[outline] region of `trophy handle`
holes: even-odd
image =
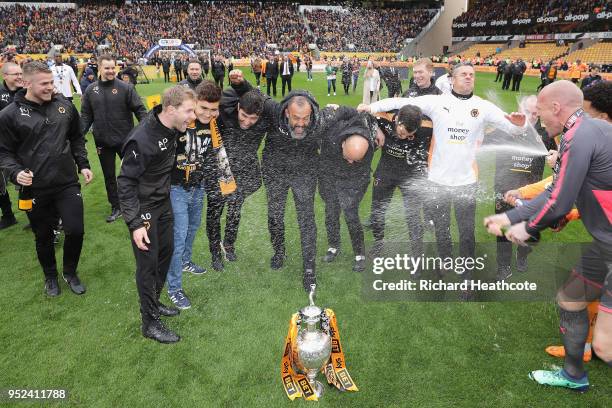
[[[314,301],[316,288],[316,284],[312,284],[310,285],[309,300],[310,306],[314,306],[315,305]]]

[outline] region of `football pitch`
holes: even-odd
[[[306,402],[289,402],[283,390],[280,377],[280,362],[290,315],[308,303],[302,285],[300,240],[293,201],[288,199],[286,215],[287,260],[282,270],[272,271],[269,264],[272,251],[267,228],[267,205],[263,187],[245,202],[236,249],[238,261],[225,263],[224,272],[213,271],[203,224],[194,245],[194,261],[209,270],[203,277],[185,274],[183,285],[192,302],[192,308],[164,321],[183,338],[175,345],[163,345],[141,337],[140,316],[134,276],[135,266],[128,231],[122,219],[109,225],[104,221],[110,210],[91,133],[87,145],[95,181],[82,189],[85,206],[85,238],[79,271],[88,293],[77,297],[61,282],[62,295],[49,299],[43,292],[43,275],[35,254],[32,232],[21,228],[28,222],[24,213],[17,214],[19,224],[0,233],[2,287],[0,301],[3,318],[0,327],[0,389],[67,389],[68,401],[44,402],[40,406],[121,407],[252,407],[303,406]],[[360,392],[343,394],[328,386],[318,405],[324,407],[612,407],[612,370],[597,358],[586,364],[592,386],[583,396],[564,389],[543,388],[527,378],[528,371],[561,366],[562,361],[544,354],[546,345],[560,344],[556,306],[552,296],[549,300],[463,303],[440,302],[378,301],[363,296],[364,275],[351,271],[353,258],[346,226],[342,220],[342,252],[332,265],[321,262],[327,248],[323,204],[317,193],[315,204],[317,223],[317,305],[335,309],[349,371]],[[362,78],[356,92],[344,97],[339,76],[337,96],[327,97],[327,84],[323,73],[315,73],[313,82],[307,82],[305,71],[295,74],[292,87],[310,89],[322,107],[329,103],[356,105],[361,102]],[[494,74],[477,73],[476,94],[484,96],[492,89],[506,112],[516,110],[517,93],[500,90],[501,84],[493,82]],[[396,242],[409,240],[398,190],[387,217],[387,237]],[[579,221],[557,234],[542,233],[542,243],[579,243],[591,240]],[[495,238],[486,234],[481,218],[494,212],[493,198],[479,201],[476,218],[476,243],[495,244]],[[136,86],[141,97],[161,93],[167,85],[157,77],[151,84]],[[492,157],[483,157],[480,172],[483,184],[490,187],[493,175]],[[540,78],[524,77],[521,95],[534,93]],[[362,220],[370,214],[371,186],[360,206]],[[529,275],[537,278],[539,256],[531,255]],[[4,398],[0,406],[21,406]],[[366,244],[373,242],[371,232],[366,230]],[[11,196],[16,210],[16,191],[11,187]],[[253,75],[244,69],[246,78],[253,83]],[[171,303],[164,292],[162,302]],[[425,239],[434,241],[430,230]],[[61,249],[57,254],[61,269]]]

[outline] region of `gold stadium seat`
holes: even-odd
[[[569,54],[565,59],[571,62],[580,59],[583,63],[608,64],[612,63],[612,43],[608,42],[601,42],[593,45],[584,49],[575,51]]]

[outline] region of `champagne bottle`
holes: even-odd
[[[32,195],[31,186],[21,186],[19,192],[18,202],[18,206],[19,210],[26,211],[31,211],[32,209],[33,199]],[[24,172],[30,174],[30,170],[26,168]]]

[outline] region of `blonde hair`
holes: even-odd
[[[162,96],[162,109],[165,110],[171,106],[177,108],[186,100],[196,100],[196,94],[190,89],[180,85],[175,85],[165,90]]]

